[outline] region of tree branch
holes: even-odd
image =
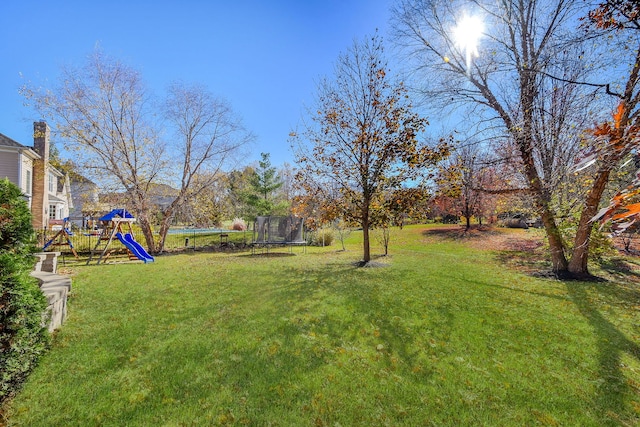
[[[552,79],[566,83],[594,87],[601,88],[605,88],[607,94],[618,97],[618,98],[623,99],[624,95],[611,91],[609,83],[605,84],[601,84],[585,82],[576,81],[571,79],[567,79],[555,76],[548,73],[544,71],[538,70],[536,72]]]

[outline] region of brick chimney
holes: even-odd
[[[33,166],[33,174],[32,205],[33,225],[35,229],[41,229],[48,226],[48,211],[49,207],[48,188],[48,182],[49,178],[48,174],[50,143],[50,131],[46,122],[34,122],[34,150],[42,157],[34,161]]]

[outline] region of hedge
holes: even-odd
[[[46,300],[39,288],[37,280],[29,275],[35,261],[32,255],[34,248],[34,233],[29,209],[18,187],[5,179],[0,181],[0,404],[13,395],[36,364],[39,357],[46,351],[49,341],[49,335],[45,326]]]

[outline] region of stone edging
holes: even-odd
[[[69,277],[56,274],[57,264],[57,257],[61,254],[58,252],[45,252],[33,254],[38,260],[31,275],[39,280],[40,288],[46,297],[48,305],[47,310],[48,318],[48,330],[51,332],[60,327],[66,318],[67,314],[67,299],[71,289],[71,280]]]

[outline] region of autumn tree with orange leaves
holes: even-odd
[[[442,204],[448,198],[449,209],[448,213],[463,217],[465,221],[465,229],[469,230],[471,226],[471,218],[476,217],[481,224],[483,215],[494,211],[490,207],[495,198],[495,194],[493,190],[495,178],[495,171],[490,165],[488,154],[482,151],[477,144],[468,143],[456,148],[448,159],[441,165],[440,170],[435,179],[437,190],[437,196]]]
[[[629,71],[623,93],[616,93],[607,86],[607,93],[620,99],[616,110],[612,115],[612,121],[598,125],[592,132],[597,147],[583,159],[583,163],[595,163],[599,165],[599,174],[604,174],[610,168],[639,148],[640,140],[640,90],[638,86],[640,77],[640,43],[636,40],[640,27],[640,3],[635,1],[611,0],[601,4],[589,14],[586,26],[592,30],[608,34],[613,33],[623,45],[624,50],[634,54],[627,59]],[[635,178],[630,185],[618,192],[611,200],[609,205],[601,209],[591,220],[612,221],[619,232],[623,231],[635,223],[640,217],[640,204],[637,199],[640,192],[640,170],[637,170]]]
[[[591,224],[596,220],[619,222],[621,230],[628,227],[634,222],[640,213],[640,203],[630,203],[640,191],[640,182],[637,178],[631,185],[614,196],[609,206],[598,210],[604,191],[612,173],[629,154],[638,147],[640,133],[639,122],[640,89],[638,85],[640,76],[640,44],[637,38],[637,33],[640,29],[640,4],[634,1],[611,0],[600,4],[596,9],[589,12],[585,27],[592,32],[607,36],[613,33],[621,51],[633,53],[627,58],[621,57],[620,63],[624,64],[626,59],[628,73],[621,92],[616,94],[607,83],[607,94],[618,98],[618,104],[611,121],[599,124],[591,132],[593,138],[589,155],[582,160],[583,167],[594,163],[595,172],[592,177],[593,183],[587,196],[575,239],[574,254],[569,267],[572,272],[587,272],[588,246]],[[624,37],[626,32],[631,37]]]
[[[319,85],[316,105],[302,132],[292,134],[294,150],[299,168],[298,181],[310,201],[319,204],[316,209],[328,216],[338,216],[363,228],[363,266],[371,260],[369,232],[392,213],[382,214],[388,206],[400,207],[390,195],[400,190],[409,179],[416,183],[428,167],[447,154],[447,144],[430,147],[418,141],[428,122],[412,111],[404,84],[392,81],[384,57],[383,43],[378,34],[361,42],[357,42],[344,54],[340,56],[335,66],[335,76],[333,80],[325,78]]]

